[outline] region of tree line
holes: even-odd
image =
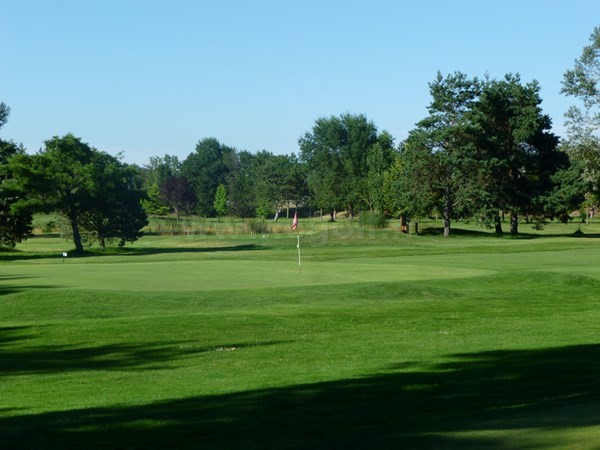
[[[551,130],[551,120],[543,111],[538,82],[523,82],[518,74],[508,74],[499,79],[471,77],[461,72],[439,74],[429,85],[431,99],[427,116],[418,122],[405,140],[397,144],[388,132],[380,130],[362,113],[317,118],[311,130],[299,138],[299,154],[278,155],[265,151],[254,153],[230,147],[213,138],[203,138],[183,161],[172,155],[152,157],[144,167],[122,163],[121,159],[96,149],[71,134],[47,140],[43,149],[31,156],[15,142],[0,140],[0,244],[9,247],[30,235],[32,213],[57,211],[64,219],[78,251],[83,251],[83,234],[101,242],[116,240],[121,245],[138,239],[149,215],[195,214],[207,217],[277,217],[289,205],[327,212],[333,221],[337,211],[345,210],[351,219],[359,214],[381,224],[386,217],[401,217],[415,221],[435,215],[443,220],[445,237],[450,234],[454,220],[469,218],[502,233],[505,215],[510,219],[510,232],[516,235],[521,219],[567,218],[572,211],[597,203],[600,184],[600,93],[600,28],[596,28],[574,67],[564,74],[562,93],[580,100],[581,107],[571,107],[567,113],[567,134],[561,141]],[[11,109],[0,102],[0,128],[6,123]]]

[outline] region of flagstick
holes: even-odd
[[[301,265],[301,261],[300,242],[300,236],[298,232],[297,239],[298,258],[298,260],[299,272],[301,273],[302,271]]]
[[[297,233],[297,243],[298,257],[298,261],[299,273],[303,272],[302,271],[301,266],[301,262],[300,241],[300,236],[298,226],[298,222],[297,207],[294,214],[294,218],[292,224],[292,231],[296,231]]]

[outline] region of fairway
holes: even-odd
[[[94,251],[87,256],[60,258],[60,238],[35,238],[3,257],[0,268],[0,448],[46,449],[61,448],[517,448],[596,448],[600,433],[600,238],[541,233],[525,239],[501,239],[482,233],[443,239],[436,235],[403,237],[383,231],[356,235],[303,235],[302,266],[298,266],[295,236],[198,238],[149,236],[124,251]]]

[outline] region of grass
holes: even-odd
[[[92,249],[86,257],[61,259],[66,244],[57,237],[39,236],[0,256],[0,448],[46,449],[57,448],[550,448],[595,448],[600,436],[600,256],[600,224],[582,225],[583,237],[576,237],[577,224],[553,225],[517,238],[498,238],[477,228],[463,225],[451,239],[441,239],[434,223],[423,236],[401,235],[394,230],[368,231],[339,223],[301,235],[302,273],[298,272],[295,235],[237,236],[148,236],[123,251]]]

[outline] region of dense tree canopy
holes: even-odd
[[[333,211],[342,208],[347,209],[351,217],[364,205],[368,203],[375,204],[375,200],[371,198],[370,203],[364,193],[374,192],[368,188],[369,154],[371,154],[371,166],[375,166],[377,157],[382,165],[391,163],[391,153],[393,141],[388,133],[378,134],[376,126],[363,115],[344,114],[338,117],[318,118],[311,132],[307,132],[299,141],[302,159],[307,165],[307,180],[317,207]],[[379,152],[378,156],[372,153]]]
[[[233,164],[227,178],[228,205],[229,213],[235,216],[244,218],[249,217],[255,217],[258,205],[256,194],[256,186],[257,178],[254,173],[255,163],[255,158],[253,154],[247,151],[240,151],[235,154],[233,160]]]
[[[552,218],[556,217],[563,221],[568,221],[571,213],[581,209],[586,200],[586,194],[592,190],[590,184],[583,175],[585,168],[584,161],[575,159],[565,166],[556,171],[552,176],[551,181],[553,186],[552,190],[542,193],[541,204],[545,206],[544,215]]]
[[[432,102],[429,108],[430,115],[417,124],[402,147],[402,169],[396,184],[399,197],[403,198],[405,212],[421,217],[427,209],[437,211],[444,220],[444,236],[449,236],[451,220],[458,217],[479,217],[485,224],[494,222],[498,233],[502,232],[500,215],[507,211],[511,216],[511,233],[518,233],[519,215],[536,216],[553,215],[557,206],[548,195],[559,181],[555,174],[569,165],[565,155],[557,150],[558,138],[550,132],[551,122],[548,116],[543,114],[540,107],[539,85],[535,82],[523,84],[518,75],[507,74],[504,79],[479,81],[458,72],[446,77],[439,75],[430,86]]]
[[[290,156],[284,155],[275,155],[266,151],[262,151],[255,154],[253,170],[256,181],[254,186],[257,205],[257,215],[263,217],[275,214],[275,219],[279,216],[279,212],[290,203],[298,203],[298,198],[297,189],[303,189],[298,187],[299,164],[294,155]]]
[[[146,185],[155,185],[160,187],[165,180],[169,177],[178,176],[181,174],[182,163],[179,161],[178,157],[166,154],[162,157],[149,157],[149,163],[143,167],[142,172],[144,181]]]
[[[544,212],[543,194],[552,190],[552,175],[568,163],[566,156],[557,150],[558,139],[551,131],[551,119],[543,113],[540,106],[542,101],[539,95],[540,88],[537,82],[523,84],[518,75],[507,74],[504,79],[488,81],[484,86],[478,102],[475,105],[474,122],[478,129],[479,137],[477,141],[479,155],[482,165],[480,169],[487,179],[485,187],[489,195],[489,206],[498,218],[498,211],[511,212],[511,234],[518,234],[518,217],[522,214],[542,216]],[[496,231],[501,232],[500,221],[496,219]]]
[[[181,175],[175,175],[173,176],[169,176],[162,181],[160,189],[160,196],[163,202],[169,206],[174,212],[178,220],[179,218],[181,210],[189,212],[193,210],[196,199],[193,187],[187,178]]]
[[[105,246],[106,241],[117,240],[119,246],[123,246],[127,242],[134,242],[142,235],[141,229],[148,224],[147,217],[142,205],[143,192],[136,184],[136,169],[123,163],[116,158],[106,153],[95,151],[92,169],[92,177],[95,181],[92,203],[82,213],[80,220],[82,228],[91,233],[99,242],[101,247]]]
[[[191,153],[183,162],[181,169],[181,174],[192,184],[196,200],[196,209],[199,214],[207,216],[215,216],[214,204],[214,200],[217,187],[221,184],[225,184],[229,173],[231,172],[235,159],[236,150],[221,143],[216,138],[205,138],[198,142],[196,146],[195,152]]]
[[[19,206],[35,211],[58,212],[68,220],[77,252],[83,252],[82,227],[96,234],[100,241],[117,237],[121,243],[137,239],[140,230],[146,223],[146,216],[140,205],[142,193],[133,186],[131,171],[116,158],[93,148],[70,133],[62,137],[55,137],[45,142],[45,148],[34,155],[20,154],[12,158],[9,165],[16,183],[28,196],[20,200]]]
[[[31,215],[27,209],[14,210],[13,205],[26,194],[10,183],[12,175],[7,163],[12,156],[23,153],[23,149],[12,142],[0,140],[0,246],[12,247],[30,234],[31,230]]]
[[[450,235],[451,221],[458,216],[463,216],[470,213],[475,199],[480,196],[481,187],[477,161],[475,155],[476,151],[473,139],[473,124],[471,120],[472,107],[479,95],[482,84],[476,79],[470,79],[464,74],[458,72],[445,77],[438,73],[436,80],[429,85],[432,101],[429,107],[429,116],[418,123],[416,128],[411,132],[402,149],[402,156],[404,163],[398,188],[405,201],[405,208],[408,213],[421,215],[424,207],[437,211],[442,217],[444,224],[444,236]]]
[[[10,248],[14,247],[16,244],[29,236],[32,230],[31,223],[32,219],[30,210],[26,208],[17,208],[16,206],[19,202],[26,194],[13,181],[13,173],[9,166],[9,161],[16,155],[24,154],[24,148],[11,141],[6,141],[0,138],[0,246]],[[4,103],[0,101],[0,129],[7,123],[10,113],[10,108]]]
[[[11,141],[5,141],[0,138],[0,246],[11,248],[21,241],[29,236],[32,230],[31,225],[32,217],[29,209],[25,208],[16,208],[17,203],[27,194],[12,182],[13,174],[9,166],[10,159],[16,155],[24,154],[24,150],[22,146],[18,145]],[[7,122],[10,110],[4,103],[0,103],[0,128]]]
[[[146,198],[142,203],[144,210],[150,215],[163,216],[168,214],[173,210],[177,216],[182,205],[191,211],[193,209],[195,197],[193,193],[186,193],[186,200],[176,202],[175,208],[173,205],[173,197],[177,197],[177,193],[173,191],[177,189],[177,183],[172,179],[182,178],[181,171],[182,165],[177,156],[166,154],[162,157],[150,157],[147,165],[140,169],[141,177],[146,193]],[[190,183],[186,181],[186,186]]]

